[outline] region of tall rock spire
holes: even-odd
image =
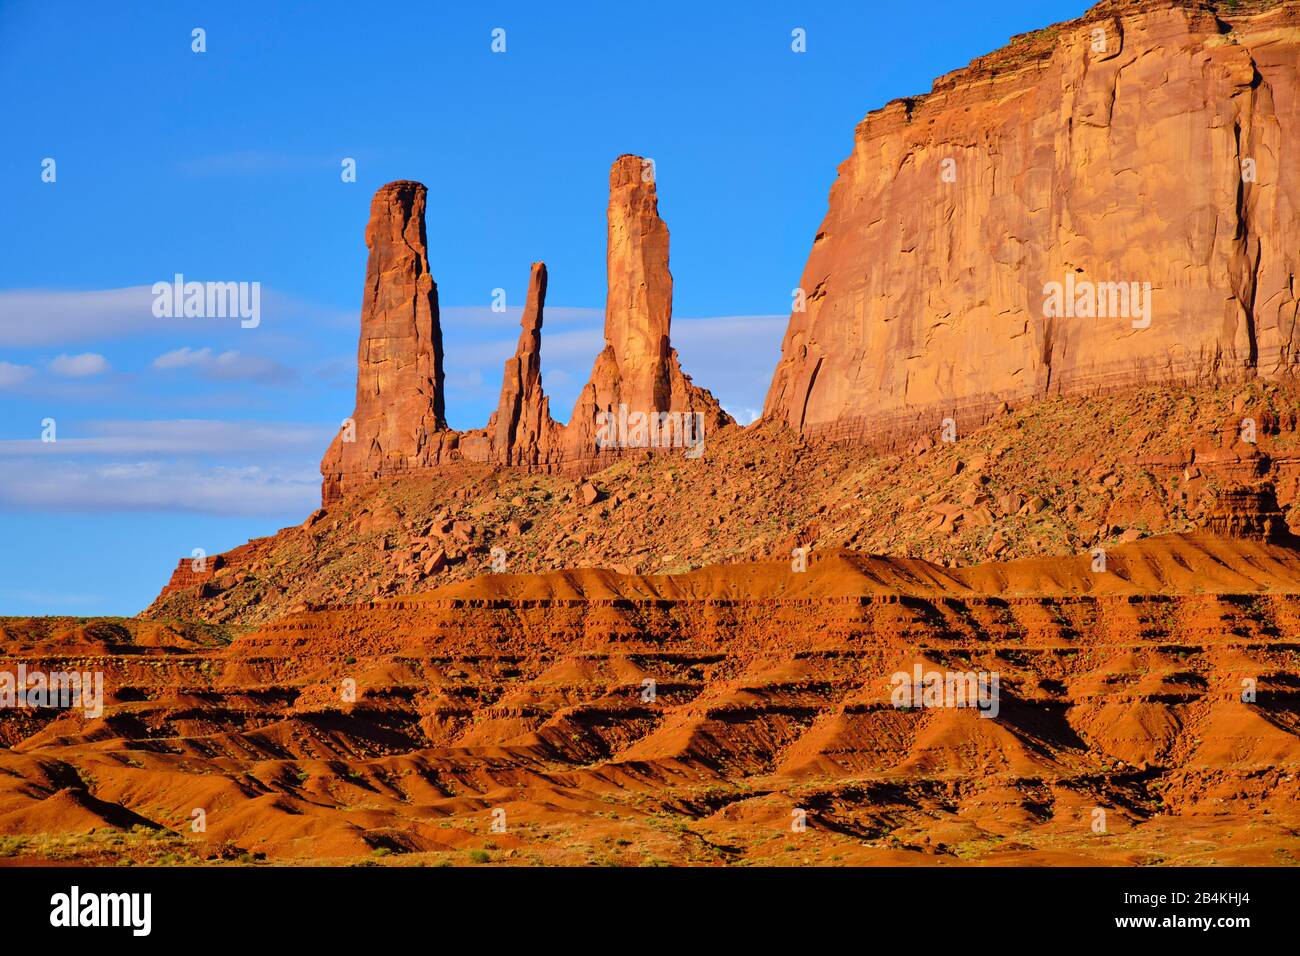
[[[669,232],[658,212],[654,165],[639,157],[625,154],[617,159],[611,168],[609,202],[607,212],[607,294],[605,314],[605,340],[619,372],[619,397],[633,407],[667,408],[669,398],[669,330],[672,306],[672,278],[669,268]]]
[[[490,440],[493,460],[503,464],[534,466],[545,464],[556,442],[557,426],[551,419],[548,400],[542,390],[540,357],[542,324],[547,283],[547,271],[544,262],[532,263],[526,301],[521,321],[521,332],[515,354],[505,362],[502,389],[497,410],[490,418],[487,431]]]
[[[443,350],[436,287],[429,270],[425,224],[426,187],[419,183],[401,180],[381,187],[374,196],[364,237],[369,253],[361,319],[355,411],[333,440],[322,462],[322,499],[327,503],[338,498],[352,484],[438,462],[444,446]]]
[[[605,348],[596,359],[590,379],[579,398],[565,433],[565,460],[580,460],[598,455],[596,414],[625,406],[632,412],[702,412],[706,428],[716,428],[732,421],[707,390],[696,387],[682,371],[669,337],[672,306],[672,278],[669,269],[669,232],[658,212],[653,163],[636,155],[624,155],[615,160],[610,172],[610,196],[607,214],[607,295],[605,317]]]
[[[694,385],[683,372],[669,338],[673,284],[668,265],[669,235],[658,211],[652,163],[629,154],[616,159],[610,174],[605,342],[567,426],[555,423],[542,388],[540,355],[547,277],[545,264],[533,263],[516,353],[506,361],[498,406],[485,428],[461,432],[448,429],[444,416],[443,357],[437,290],[429,271],[425,226],[425,186],[402,180],[382,186],[374,196],[365,235],[369,255],[362,311],[355,410],[336,435],[322,461],[322,504],[329,505],[361,484],[463,460],[577,473],[597,467],[624,448],[690,446],[698,455],[704,434],[732,421],[709,392]],[[648,441],[601,438],[599,424],[602,411],[622,425],[641,418]]]

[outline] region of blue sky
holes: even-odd
[[[498,396],[502,362],[512,349],[530,264],[542,259],[550,272],[542,373],[556,416],[566,419],[601,341],[608,165],[625,151],[654,157],[675,282],[674,340],[687,371],[744,421],[761,406],[798,278],[857,121],[892,98],[928,91],[933,79],[1027,31],[1082,14],[1084,2],[869,4],[858,3],[384,4],[329,2],[117,3],[0,1],[0,222],[0,613],[133,614],[151,601],[177,560],[199,546],[211,554],[301,520],[318,501],[318,462],[333,428],[351,411],[367,210],[374,188],[398,178],[427,183],[430,260],[443,308],[449,419],[453,427],[481,427]],[[153,318],[149,286],[179,273],[196,280],[260,282],[262,323],[245,330],[234,320]],[[506,289],[507,313],[491,312],[492,289]],[[342,159],[356,159],[357,182],[341,181]],[[807,53],[791,51],[793,29],[806,30]],[[206,30],[206,53],[191,51],[193,28]],[[505,29],[506,53],[492,53],[492,29]],[[40,442],[43,419],[54,419],[57,442]],[[55,182],[42,182],[44,159],[55,159]]]

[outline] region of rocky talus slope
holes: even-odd
[[[1285,520],[1300,493],[1300,453],[1295,398],[1287,388],[1254,384],[1234,389],[1161,387],[1115,396],[1059,398],[1001,414],[984,427],[945,443],[937,432],[893,453],[867,454],[854,445],[816,439],[800,440],[774,422],[709,434],[700,457],[649,455],[630,457],[586,479],[463,463],[424,475],[367,486],[310,516],[304,523],[211,559],[200,574],[183,558],[166,590],[145,613],[150,618],[254,625],[296,608],[423,591],[489,571],[495,556],[512,572],[542,573],[577,566],[655,573],[772,556],[788,558],[794,546],[843,547],[959,565],[1045,554],[1079,553],[1167,531],[1193,531],[1205,521],[1205,504],[1222,490],[1271,481]],[[1254,422],[1254,443],[1243,441],[1243,422]]]

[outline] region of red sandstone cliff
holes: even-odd
[[[1296,66],[1300,59],[1300,4],[1242,3],[1241,14],[1202,0],[1142,0],[1102,3],[1078,20],[1017,38],[1007,47],[937,81],[931,94],[889,103],[858,125],[852,154],[842,165],[801,281],[807,310],[793,313],[764,413],[804,433],[863,438],[936,428],[950,414],[962,430],[978,425],[1000,402],[1170,380],[1214,381],[1281,376],[1296,365],[1296,273],[1300,271],[1300,163],[1289,147],[1300,134]],[[1150,311],[1088,308],[1090,291],[1114,306],[1109,289],[1088,284],[1133,283],[1150,283]],[[1047,290],[1054,281],[1077,296],[1076,307],[1049,306]]]

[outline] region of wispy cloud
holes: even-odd
[[[747,407],[743,408],[736,408],[730,407],[724,404],[723,408],[735,421],[741,425],[748,425],[754,423],[761,415],[761,409],[751,408]]]
[[[68,511],[167,511],[221,515],[305,514],[318,501],[320,476],[315,465],[333,433],[331,428],[290,423],[176,419],[143,421],[115,420],[89,423],[82,434],[45,442],[38,438],[0,440],[0,507]]]
[[[153,360],[152,367],[159,370],[167,370],[193,367],[211,361],[212,355],[212,349],[206,348],[195,350],[187,346],[163,354]]]
[[[672,338],[683,368],[696,384],[709,389],[739,422],[746,423],[753,409],[761,409],[765,399],[766,391],[779,357],[780,346],[788,321],[788,316],[761,315],[673,319]]]
[[[0,507],[64,511],[163,511],[229,515],[305,514],[319,499],[320,477],[307,469],[272,469],[259,466],[205,468],[165,462],[133,462],[106,464],[89,468],[72,467],[70,462],[36,472],[17,461],[0,461]]]
[[[197,419],[139,421],[123,420],[92,422],[85,425],[88,435],[72,436],[59,434],[55,442],[42,442],[40,438],[0,440],[0,458],[27,457],[53,457],[73,455],[134,456],[235,456],[268,458],[283,455],[322,451],[333,435],[332,429],[318,426],[282,423],[225,421]]]
[[[252,334],[252,330],[241,330],[238,319],[204,318],[161,318],[154,316],[152,284],[104,290],[76,291],[41,289],[0,290],[0,347],[76,346],[146,336],[185,334],[197,324],[208,326],[212,333]],[[261,322],[258,335],[286,329],[291,336],[304,319],[336,326],[357,322],[355,312],[313,305],[263,286],[261,290]],[[233,281],[234,277],[186,275],[190,281]],[[158,275],[158,282],[173,282],[174,274]],[[257,276],[241,277],[253,282]]]
[[[672,333],[674,344],[680,352],[687,349],[705,352],[726,345],[733,348],[741,335],[746,345],[745,352],[756,353],[762,361],[770,360],[774,368],[778,356],[781,340],[790,319],[787,315],[750,315],[695,318],[673,318]]]
[[[226,381],[253,381],[268,384],[287,384],[297,379],[297,372],[269,358],[247,355],[233,349],[216,354],[209,346],[199,349],[183,347],[159,356],[152,361],[152,368],[159,370],[193,369],[209,380]]]
[[[153,298],[150,287],[139,286],[117,289],[89,291],[23,290],[0,290],[0,346],[19,347],[109,340],[156,330],[160,320],[154,317],[151,309]]]
[[[60,354],[49,363],[50,370],[56,375],[72,378],[79,378],[101,374],[109,369],[109,364],[103,355],[88,352],[76,355]]]
[[[31,367],[7,362],[0,360],[0,388],[12,387],[23,383],[33,375],[35,370]]]

